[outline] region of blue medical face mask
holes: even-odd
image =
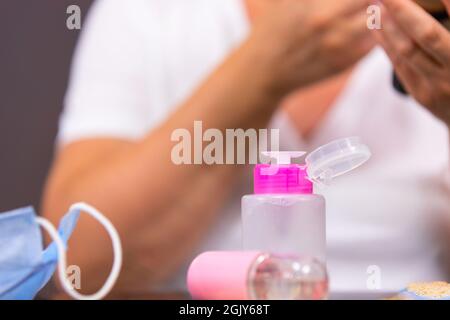
[[[36,295],[48,282],[57,268],[62,288],[72,297],[76,299],[86,299],[91,300],[103,298],[109,293],[118,278],[122,261],[122,252],[120,240],[117,231],[108,219],[94,208],[86,204],[80,203],[72,206],[61,221],[58,232],[48,220],[37,216],[31,207],[16,210],[0,214],[0,300],[10,300],[17,299],[24,300],[33,299]],[[108,232],[112,240],[114,253],[114,262],[110,275],[103,286],[97,293],[88,296],[82,295],[75,290],[67,278],[66,252],[67,242],[76,225],[80,212],[88,213],[100,222]],[[40,226],[48,232],[53,241],[44,251],[42,244],[42,236]]]

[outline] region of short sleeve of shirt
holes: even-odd
[[[114,0],[98,0],[93,5],[82,27],[82,33],[75,53],[70,80],[64,103],[64,110],[60,118],[59,131],[56,144],[60,145],[87,138],[100,137],[114,137],[124,139],[136,139],[144,135],[149,128],[151,112],[149,105],[146,74],[145,70],[149,41],[144,41],[146,36],[152,36],[139,25],[146,16],[141,16],[142,8],[140,0],[134,1],[132,6],[128,1]],[[150,21],[146,21],[149,31],[158,28]],[[157,21],[152,22],[157,25]]]

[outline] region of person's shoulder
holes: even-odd
[[[166,18],[170,8],[174,6],[176,0],[135,0],[131,1],[115,0],[95,0],[89,10],[85,24],[87,30],[86,34],[100,34],[104,38],[116,39],[121,35],[127,34],[131,37],[144,37],[147,39],[152,39],[151,35],[161,30],[161,26]]]

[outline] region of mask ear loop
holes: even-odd
[[[70,206],[70,211],[78,210],[89,214],[102,224],[108,233],[111,239],[114,255],[114,259],[112,268],[110,274],[101,289],[92,295],[84,295],[75,290],[67,278],[66,272],[67,268],[66,247],[55,227],[47,219],[39,217],[36,218],[37,223],[44,229],[47,231],[56,245],[58,254],[58,276],[64,291],[73,298],[79,300],[99,300],[104,298],[112,289],[116,282],[119,275],[122,263],[122,248],[120,238],[117,231],[109,219],[108,219],[96,209],[89,205],[84,203],[78,203]]]

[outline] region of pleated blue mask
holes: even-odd
[[[86,204],[80,203],[72,206],[63,218],[57,231],[49,221],[37,216],[32,206],[0,214],[0,300],[26,300],[33,299],[37,294],[50,280],[57,268],[62,288],[71,296],[76,299],[100,299],[107,295],[115,283],[120,271],[122,260],[122,251],[119,237],[116,230],[108,219],[94,208]],[[87,296],[81,294],[75,290],[67,278],[66,251],[68,241],[76,225],[81,212],[85,212],[93,216],[106,228],[113,242],[114,256],[114,262],[110,275],[104,285],[97,293]],[[42,235],[40,227],[46,230],[54,241],[44,250]]]

